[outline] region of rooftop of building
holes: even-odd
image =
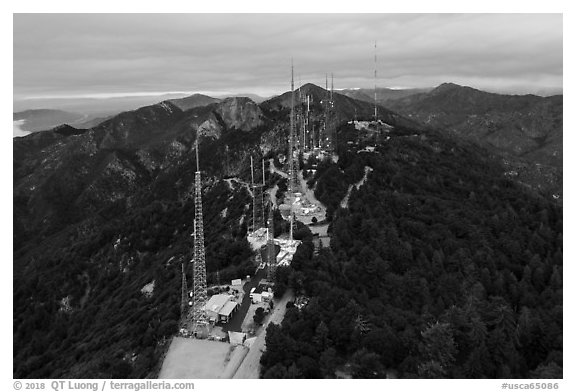
[[[210,311],[217,313],[220,313],[225,306],[228,302],[233,302],[234,296],[226,294],[216,294],[211,297],[206,304],[205,310]]]

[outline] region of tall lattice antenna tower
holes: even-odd
[[[291,100],[290,123],[289,152],[288,150],[289,168],[289,181],[288,188],[290,209],[289,210],[290,215],[289,219],[290,225],[290,241],[293,241],[294,211],[293,210],[294,194],[296,186],[295,176],[294,157],[294,143],[295,139],[294,114],[294,68],[292,62],[291,69]]]
[[[205,308],[207,300],[207,292],[205,254],[203,227],[202,194],[201,191],[201,176],[199,164],[199,152],[198,135],[196,142],[196,156],[197,170],[195,174],[195,209],[194,232],[194,275],[193,280],[194,284],[193,291],[192,320],[192,331],[195,336],[206,331],[208,324],[208,320],[205,313]]]
[[[378,121],[377,108],[377,41],[375,41],[374,46],[374,121],[376,122]]]

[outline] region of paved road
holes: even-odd
[[[284,317],[286,310],[286,303],[295,299],[292,290],[288,290],[279,302],[275,302],[274,310],[267,320],[253,344],[252,344],[248,353],[232,378],[241,379],[256,379],[260,377],[260,359],[265,349],[266,328],[270,322],[277,324],[281,323]]]
[[[275,167],[274,163],[274,159],[271,159],[269,160],[270,164],[270,170],[272,173],[276,173],[283,177],[284,178],[288,178],[288,174],[282,171]]]
[[[329,224],[327,223],[319,223],[326,220],[326,208],[315,196],[313,190],[309,188],[306,181],[303,177],[303,173],[300,171],[298,175],[302,189],[308,202],[320,207],[320,214],[316,214],[308,216],[300,216],[297,218],[307,225],[314,234],[318,234],[323,246],[328,248],[330,245],[330,238],[327,232]],[[313,225],[311,222],[312,216],[316,216],[318,223]]]
[[[244,295],[243,300],[239,308],[233,316],[230,322],[223,325],[223,332],[231,331],[238,332],[242,332],[241,326],[250,306],[251,302],[250,295],[250,290],[255,287],[257,287],[261,279],[265,278],[266,274],[264,269],[259,269],[255,276],[251,277],[251,281],[246,283],[243,288],[245,294]]]

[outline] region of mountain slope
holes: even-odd
[[[269,324],[266,336],[266,351],[261,358],[261,377],[266,378],[386,378],[390,375],[395,378],[562,378],[563,351],[562,290],[562,208],[503,176],[504,168],[481,148],[435,132],[403,134],[391,132],[388,139],[368,153],[362,143],[341,150],[338,162],[323,162],[309,181],[315,188],[315,194],[332,212],[330,249],[321,248],[316,256],[295,257],[289,271],[283,271],[284,282],[290,284],[303,305],[289,308],[281,326]],[[348,189],[352,189],[347,209],[340,206]],[[360,188],[352,187],[368,172],[367,179]],[[355,135],[351,126],[347,135]]]
[[[514,96],[489,93],[467,87],[462,87],[448,82],[431,91],[391,101],[388,104],[391,108],[408,117],[435,129],[440,129],[458,137],[475,143],[503,156],[509,164],[509,170],[523,176],[523,181],[548,193],[562,194],[562,132],[563,122],[562,118],[563,102],[562,96],[541,97],[530,95]]]
[[[250,202],[246,187],[232,187],[220,179],[230,171],[247,179],[249,159],[260,131],[242,127],[257,123],[259,112],[250,103],[240,99],[207,108],[193,108],[186,112],[167,102],[120,114],[88,131],[65,126],[14,140],[14,310],[14,376],[20,378],[143,378],[153,376],[167,341],[177,330],[179,315],[179,295],[181,263],[189,260],[194,206],[191,195],[196,167],[193,146],[202,125],[208,118],[218,124],[222,133],[215,138],[205,134],[201,139],[200,161],[204,183],[204,216],[209,285],[216,281],[216,270],[224,281],[253,273],[252,254],[245,238]],[[154,288],[152,296],[144,295],[140,290],[150,283]]]
[[[245,186],[231,186],[221,178],[235,176],[248,181],[251,155],[258,161],[265,154],[286,153],[289,118],[284,111],[273,120],[266,116],[263,109],[247,98],[231,98],[184,111],[168,101],[119,114],[88,130],[65,126],[15,139],[13,143],[14,257],[14,375],[19,378],[134,377],[152,377],[167,339],[175,333],[179,314],[180,263],[188,259],[191,249],[190,237],[193,219],[194,145],[200,133],[200,162],[203,174],[208,280],[214,283],[216,270],[223,281],[253,273],[252,255],[245,239],[251,203]],[[153,282],[155,288],[152,297],[144,296],[139,290]],[[266,181],[278,181],[274,176]]]
[[[245,163],[249,149],[245,150],[246,141],[234,141],[236,132],[251,132],[262,124],[263,118],[259,107],[247,98],[230,98],[221,102],[204,107],[197,107],[184,112],[170,102],[165,102],[122,113],[89,130],[78,130],[69,126],[60,127],[53,130],[27,136],[14,141],[14,171],[15,225],[16,229],[14,234],[16,243],[30,235],[41,235],[82,219],[99,210],[113,205],[118,201],[136,197],[138,189],[154,180],[163,171],[190,161],[190,156],[198,132],[206,138],[207,147],[214,155],[228,162],[223,174],[222,161],[210,161],[205,168],[221,175],[237,175],[241,169],[236,160]],[[247,137],[248,142],[258,140],[259,130],[255,137]]]

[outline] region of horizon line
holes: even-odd
[[[125,98],[135,98],[158,97],[176,95],[189,96],[199,94],[217,98],[229,96],[240,96],[243,94],[260,96],[262,98],[270,98],[284,93],[283,92],[265,93],[259,93],[247,92],[245,88],[242,92],[203,90],[179,91],[126,92],[110,93],[91,93],[69,94],[42,95],[19,97],[13,97],[13,102],[19,102],[49,100],[91,99],[96,100],[118,99]],[[558,86],[536,87],[532,89],[515,86],[505,88],[481,87],[472,87],[477,89],[489,92],[500,92],[507,91],[510,93],[520,90],[537,92],[542,90],[547,91],[553,91],[555,90],[563,92],[563,86]],[[418,87],[410,86],[387,86],[377,87],[380,89],[399,90],[422,89],[435,88],[446,82],[433,86],[422,86]],[[334,89],[335,91],[352,90],[371,90],[374,88],[368,87],[345,87],[343,88]],[[304,84],[314,84],[311,81]],[[465,85],[454,83],[464,87]],[[532,94],[524,92],[523,94]]]

